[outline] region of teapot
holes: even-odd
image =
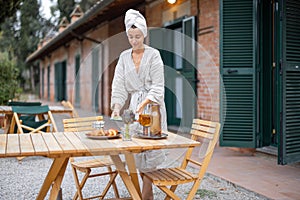
[[[151,112],[152,122],[150,128],[150,132],[151,136],[160,136],[161,134],[161,118],[160,109],[160,105],[156,103],[152,103],[150,104],[149,104]]]

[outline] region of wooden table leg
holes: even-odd
[[[129,171],[129,174],[134,185],[136,189],[139,193],[140,197],[141,196],[141,192],[139,183],[138,178],[137,170],[136,168],[134,156],[132,153],[125,153],[125,157],[127,166]]]
[[[63,177],[69,160],[69,157],[60,157],[54,159],[52,164],[50,168],[42,186],[38,195],[36,199],[39,200],[43,200],[47,194],[49,190],[51,185],[52,185],[52,188],[50,194],[50,200],[54,200],[57,198],[60,188]]]
[[[110,155],[112,160],[113,161],[115,166],[125,185],[133,200],[141,200],[141,195],[140,190],[139,190],[135,187],[134,181],[135,183],[137,182],[132,180],[132,179],[128,173],[119,155]],[[133,163],[126,163],[128,165],[133,165],[131,164]],[[131,170],[133,170],[133,167],[131,166]],[[131,159],[126,160],[126,162],[127,162]],[[133,164],[134,165],[135,165],[134,162]],[[131,156],[126,156],[129,157]],[[132,160],[134,161],[134,159]],[[135,166],[134,167],[135,169]]]

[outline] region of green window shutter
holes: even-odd
[[[66,73],[67,75],[66,68],[66,61],[64,61],[55,64],[55,97],[56,101],[60,101],[65,100],[67,99],[66,94]]]
[[[99,47],[97,47],[93,49],[92,54],[92,89],[92,102],[93,110],[95,110],[97,112],[99,109],[99,89],[98,85],[100,73],[99,75]]]
[[[59,72],[61,72],[60,70],[62,66],[61,62],[57,62],[59,63],[55,63],[55,100],[58,101],[60,100],[62,95],[61,92],[61,87],[59,87],[63,84],[61,82],[62,80],[62,73]]]
[[[295,0],[287,0],[282,2],[283,9],[282,32],[283,39],[282,46],[283,50],[282,67],[282,128],[280,135],[279,162],[281,164],[286,164],[300,161],[300,15],[299,17],[300,9],[300,2]]]
[[[223,146],[248,147],[256,148],[257,119],[256,114],[256,104],[257,100],[256,87],[256,40],[256,0],[221,0],[220,3],[220,35],[221,39],[220,48],[220,71],[222,79],[221,84],[220,118],[223,125],[223,129],[220,138],[220,145]]]
[[[43,99],[44,97],[44,87],[45,89],[44,83],[45,69],[43,66],[42,70],[42,74],[41,77],[42,75],[41,80],[42,84],[41,85],[41,90],[42,94],[41,95]]]
[[[47,69],[47,98],[49,102],[50,100],[50,66],[48,66]]]
[[[80,106],[80,55],[77,55],[75,58],[75,106]]]

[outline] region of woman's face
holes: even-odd
[[[144,38],[143,34],[141,30],[137,28],[130,28],[128,31],[128,38],[129,42],[133,49],[134,50],[140,49],[144,48],[143,43],[144,45]]]

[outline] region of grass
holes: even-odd
[[[196,195],[199,195],[201,199],[205,197],[208,197],[210,199],[216,197],[217,197],[217,193],[214,191],[203,189],[198,189],[196,193]]]

